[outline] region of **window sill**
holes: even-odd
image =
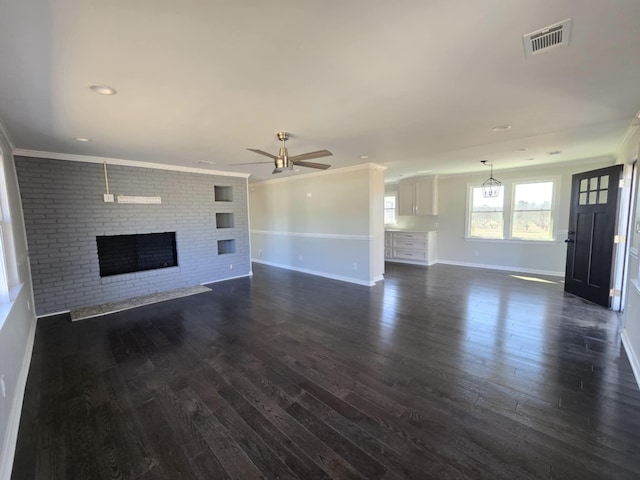
[[[490,238],[470,237],[464,237],[465,241],[476,242],[480,242],[505,244],[523,244],[546,245],[555,245],[563,242],[561,242],[555,239],[547,240],[539,240],[517,239],[512,238],[508,239],[494,239]]]
[[[10,289],[9,294],[9,301],[0,303],[0,331],[1,331],[6,319],[11,311],[15,303],[15,300],[18,296],[24,284],[20,284]]]

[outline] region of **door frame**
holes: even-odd
[[[630,244],[629,240],[632,234],[634,211],[634,204],[633,199],[635,198],[639,180],[638,175],[637,155],[634,160],[624,163],[622,177],[624,183],[620,193],[618,220],[619,227],[617,234],[624,237],[624,242],[616,245],[614,255],[613,288],[621,292],[619,296],[613,295],[611,309],[615,311],[622,312],[626,304],[627,290],[627,267]]]

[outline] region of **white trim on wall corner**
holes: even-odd
[[[249,234],[271,235],[291,237],[316,238],[348,240],[356,240],[369,241],[376,236],[370,235],[340,234],[328,233],[297,232],[275,231],[255,230],[251,230]]]
[[[632,343],[627,334],[626,329],[623,329],[621,336],[622,343],[626,352],[631,365],[632,370],[638,386],[640,389],[640,361],[633,348]]]
[[[315,178],[320,176],[336,174],[341,174],[345,172],[366,169],[380,170],[385,171],[387,167],[379,164],[371,163],[366,163],[346,167],[323,170],[292,176],[283,177],[252,183],[251,186],[254,187],[264,184],[269,184],[292,181],[303,179],[313,176]]]
[[[199,168],[148,162],[113,158],[71,154],[20,149],[13,149],[13,155],[35,158],[61,160],[90,163],[98,163],[102,164],[105,162],[109,165],[115,165],[164,170],[211,175],[248,178],[251,174],[203,169]]]
[[[564,277],[565,272],[559,272],[555,271],[531,269],[525,268],[504,266],[488,264],[481,264],[443,260],[437,260],[435,263],[476,268],[480,268],[503,271],[520,273],[524,273],[560,277]]]
[[[344,276],[331,274],[314,270],[296,267],[288,265],[256,259],[252,259],[252,262],[289,270],[295,271],[308,274],[336,280],[360,285],[369,287],[375,285],[375,281],[366,281]]]
[[[11,407],[4,440],[2,444],[3,450],[0,454],[0,479],[10,479],[17,442],[20,421],[25,390],[32,357],[32,353],[37,322],[35,315],[31,320],[31,325],[26,344],[25,351],[19,375],[17,379],[16,388]]]
[[[0,119],[0,137],[6,142],[10,149],[11,154],[15,149],[15,147],[11,138],[3,122]]]

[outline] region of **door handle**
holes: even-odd
[[[567,243],[575,243],[575,240],[573,239],[565,239],[564,242]]]

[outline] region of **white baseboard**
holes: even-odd
[[[253,272],[251,270],[249,273],[236,276],[223,278],[210,281],[202,283],[199,285],[205,286],[209,284],[222,282],[224,281],[253,276]]]
[[[462,266],[476,268],[480,268],[496,270],[512,272],[533,274],[560,277],[564,277],[566,272],[533,269],[487,264],[482,264],[463,262],[443,260],[438,260],[436,263],[459,266]]]
[[[63,311],[56,312],[52,313],[49,313],[42,315],[37,316],[37,319],[42,319],[46,318],[70,313],[70,310],[65,310]]]
[[[375,281],[366,281],[344,276],[331,274],[324,272],[291,266],[263,260],[252,259],[252,262],[299,272],[336,280],[366,286],[371,286],[375,285]]]
[[[385,258],[385,262],[394,263],[406,264],[420,266],[429,266],[433,265],[437,263],[437,261],[421,262],[409,260],[400,259],[393,257],[388,257],[390,258]]]
[[[635,379],[640,389],[640,361],[637,355],[627,334],[626,329],[623,329],[621,336],[622,342],[630,362]]]
[[[3,449],[0,453],[0,480],[10,480],[17,441],[23,401],[32,356],[37,320],[35,316],[31,320],[31,325],[27,340],[25,351],[15,389],[15,394],[13,398],[3,445]]]

